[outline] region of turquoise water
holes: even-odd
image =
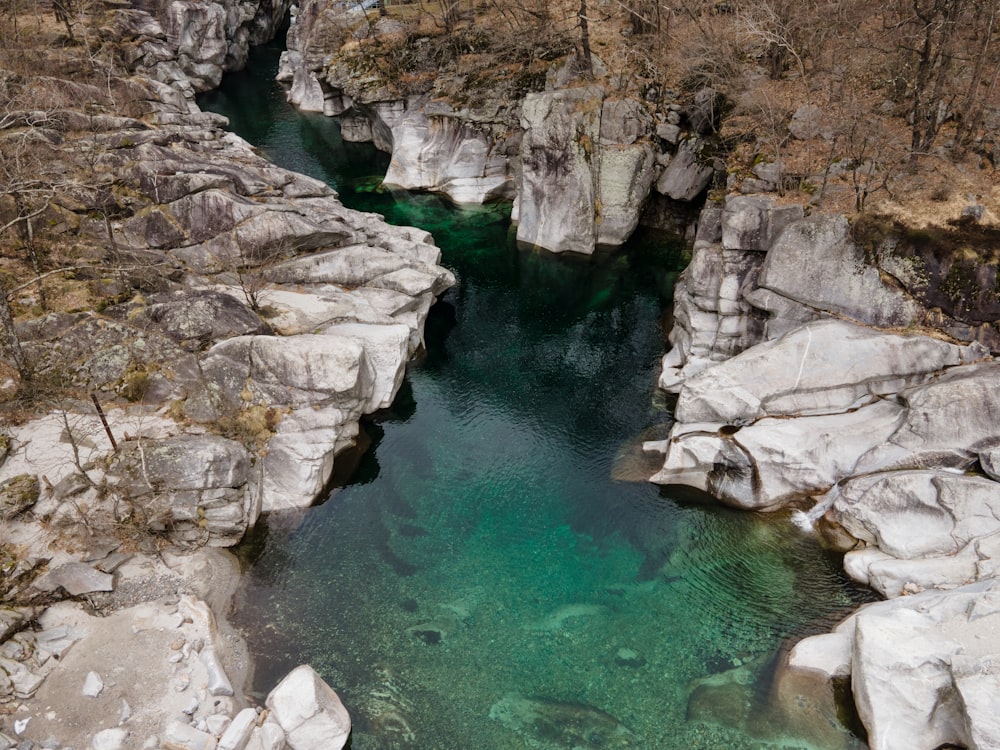
[[[775,659],[795,637],[827,629],[866,594],[849,586],[838,561],[782,517],[727,511],[705,500],[637,481],[651,473],[635,449],[640,435],[658,435],[669,416],[668,404],[654,392],[658,361],[664,350],[663,317],[685,254],[677,237],[647,232],[621,250],[585,260],[517,249],[504,208],[459,210],[434,196],[382,193],[376,187],[388,159],[369,146],[342,143],[335,120],[291,111],[273,77],[276,49],[263,49],[245,73],[231,76],[202,105],[231,117],[232,127],[277,163],[331,182],[347,206],[384,213],[390,221],[431,229],[460,283],[431,311],[425,356],[413,364],[394,407],[364,424],[368,448],[338,459],[338,480],[325,502],[307,511],[267,519],[240,550],[249,566],[236,617],[257,659],[255,690],[263,696],[289,668],[307,661],[337,690],[354,718],[353,749],[662,748],[861,747],[846,729],[806,742],[768,707]]]

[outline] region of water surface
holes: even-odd
[[[281,675],[299,663],[310,662],[341,695],[355,722],[353,749],[400,748],[455,750],[525,748],[709,748],[806,747],[765,711],[775,657],[788,638],[825,630],[864,594],[851,588],[840,571],[839,562],[784,519],[730,511],[627,478],[641,473],[634,458],[637,437],[669,419],[666,404],[653,387],[664,346],[662,318],[686,255],[678,237],[646,232],[621,250],[584,260],[516,248],[505,209],[456,209],[438,197],[377,190],[388,159],[369,146],[342,143],[335,120],[293,112],[273,79],[277,50],[258,50],[247,72],[231,76],[202,105],[231,117],[232,127],[277,163],[330,182],[346,205],[383,214],[390,220],[431,230],[460,283],[431,311],[425,356],[413,365],[394,407],[365,424],[369,450],[338,460],[338,485],[323,503],[305,512],[272,518],[260,526],[241,551],[251,563],[236,615],[257,658],[256,689],[264,695]],[[734,689],[688,704],[699,681],[737,669]],[[836,745],[854,744],[846,734]]]

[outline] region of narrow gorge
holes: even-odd
[[[994,353],[1000,348],[995,103],[928,116],[905,86],[875,109],[883,130],[861,128],[828,76],[823,46],[786,18],[786,46],[743,46],[767,20],[744,5],[604,8],[588,21],[587,8],[398,5],[368,11],[328,0],[120,1],[74,9],[12,6],[2,69],[0,216],[6,233],[0,276],[0,387],[5,411],[0,450],[0,747],[188,748],[719,748],[999,748],[996,577],[1000,384]],[[703,60],[696,40],[743,49],[743,61]],[[833,37],[864,33],[840,11],[830,20]],[[654,49],[660,33],[687,56],[680,65]],[[914,134],[909,158],[891,150],[908,123]],[[918,144],[951,186],[932,180]],[[955,29],[972,29],[958,2]],[[975,60],[992,60],[988,33]]]

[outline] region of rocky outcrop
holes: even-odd
[[[823,215],[804,217],[801,205],[778,206],[766,196],[730,196],[720,204],[707,206],[700,216],[692,260],[675,288],[675,325],[669,336],[673,346],[664,359],[660,387],[676,392],[687,378],[715,362],[729,358],[758,343],[775,339],[806,322],[834,316],[878,328],[924,327],[961,341],[978,341],[993,350],[1000,350],[1000,336],[992,323],[984,322],[985,306],[961,311],[953,305],[948,313],[932,291],[946,284],[941,274],[954,274],[954,264],[919,253],[899,237],[870,238],[871,230],[852,228],[843,217]],[[985,297],[993,278],[971,270]]]
[[[521,169],[517,194],[517,240],[556,252],[592,253],[598,245],[621,245],[634,231],[654,177],[655,153],[647,138],[653,120],[635,101],[611,99],[602,86],[583,86],[528,95],[524,101],[522,115]]]
[[[408,101],[406,111],[392,123],[392,157],[384,179],[387,186],[411,190],[425,190],[443,193],[457,204],[480,204],[498,200],[511,200],[514,194],[513,166],[510,159],[512,147],[501,131],[487,125],[463,121],[448,106],[432,105],[423,98]]]
[[[455,66],[440,62],[452,53],[446,50],[433,51],[435,40],[404,41],[412,30],[398,20],[383,18],[363,26],[328,0],[305,0],[294,18],[278,77],[289,85],[288,100],[305,110],[340,116],[344,140],[369,141],[393,155],[384,181],[389,186],[443,193],[458,204],[514,199],[513,214],[519,242],[557,252],[593,253],[596,247],[622,245],[635,230],[652,195],[662,196],[665,202],[698,202],[724,166],[714,154],[719,94],[706,88],[686,111],[677,103],[646,101],[624,94],[598,58],[593,61],[595,77],[582,79],[574,55],[555,61],[539,74],[533,62],[509,67],[489,54],[478,55],[489,66],[467,59]],[[405,83],[374,62],[388,48],[409,55]],[[478,36],[469,47],[489,44]]]
[[[703,213],[691,264],[677,286],[672,352],[665,357],[660,386],[676,393],[675,423],[667,440],[646,445],[665,459],[653,482],[695,485],[734,506],[762,511],[799,505],[798,524],[816,528],[844,551],[846,573],[890,599],[865,607],[831,633],[798,643],[779,670],[772,697],[785,716],[799,715],[802,705],[834,722],[833,683],[848,678],[872,748],[994,747],[999,742],[994,719],[997,649],[984,634],[996,626],[997,520],[1000,486],[992,467],[1000,435],[995,418],[1000,408],[994,329],[981,321],[983,306],[942,311],[932,290],[941,288],[940,270],[955,262],[915,252],[901,233],[893,242],[835,216],[803,217],[800,207],[777,208],[764,198],[732,197]]]
[[[869,747],[880,750],[908,747],[931,750],[941,747],[993,748],[1000,742],[995,713],[998,683],[996,645],[992,634],[1000,623],[995,579],[946,591],[929,591],[864,606],[838,627],[835,633],[805,639],[792,650],[784,668],[786,672],[809,673],[821,678],[850,678],[856,708],[867,730]],[[792,694],[791,701],[803,700],[802,694]]]
[[[191,499],[185,511],[170,497],[162,502],[177,511],[164,529],[181,542],[207,530],[213,543],[234,543],[259,510],[311,504],[331,474],[334,453],[353,443],[360,416],[388,406],[400,384],[406,362],[422,345],[423,324],[433,300],[455,282],[451,273],[436,264],[441,254],[425,231],[388,225],[378,217],[346,210],[326,184],[273,167],[255,155],[246,143],[217,129],[218,117],[184,116],[185,103],[161,103],[153,116],[189,117],[191,124],[151,125],[138,120],[126,137],[119,131],[98,136],[105,145],[98,161],[98,171],[116,174],[123,188],[141,197],[139,207],[124,208],[115,223],[73,216],[83,234],[101,242],[112,232],[114,265],[140,259],[139,269],[109,282],[117,294],[132,282],[150,292],[104,312],[51,315],[21,326],[23,345],[39,371],[97,392],[113,412],[115,400],[142,402],[233,437],[269,458],[257,467],[263,474],[226,485],[205,485],[194,490],[232,495],[231,502],[213,496],[211,514],[205,500]],[[281,468],[280,457],[296,456],[293,473]]]
[[[154,80],[173,86],[190,95],[217,87],[224,72],[239,70],[245,65],[250,47],[265,42],[274,36],[287,14],[291,0],[215,0],[206,3],[189,0],[154,0],[142,10],[131,9],[118,11],[118,35],[132,40],[126,60],[133,70]]]

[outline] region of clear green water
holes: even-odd
[[[523,748],[710,748],[807,747],[766,711],[774,660],[791,637],[825,630],[865,595],[847,584],[836,560],[784,519],[734,512],[642,482],[612,478],[643,475],[635,450],[637,436],[669,417],[653,388],[663,346],[662,318],[684,256],[677,238],[647,233],[619,252],[585,260],[516,249],[504,209],[457,210],[434,196],[373,192],[388,159],[371,147],[341,143],[336,121],[291,111],[273,77],[277,50],[258,50],[248,72],[231,76],[202,105],[231,117],[232,127],[279,164],[330,181],[346,204],[431,230],[460,283],[434,309],[427,328],[427,356],[413,364],[395,406],[366,425],[371,447],[338,461],[339,485],[315,509],[268,519],[241,549],[250,566],[236,616],[257,659],[256,688],[262,695],[291,667],[308,661],[337,689],[354,718],[354,749],[398,748],[457,750]],[[732,690],[688,703],[697,681],[742,665],[734,708]],[[857,745],[846,732],[828,747]]]

